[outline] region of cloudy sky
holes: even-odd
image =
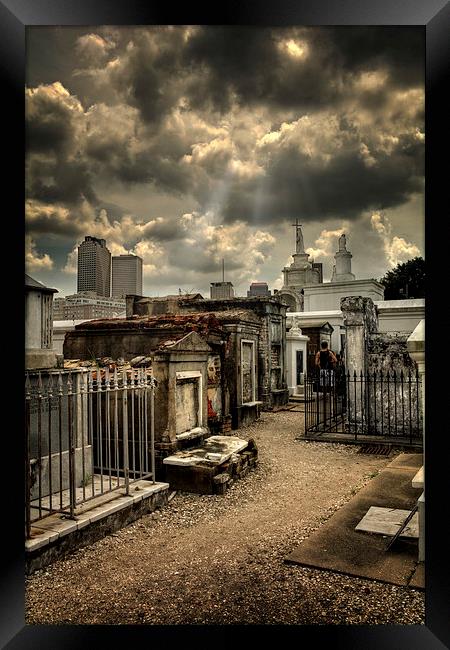
[[[65,295],[76,291],[76,249],[86,234],[104,238],[112,254],[134,252],[144,259],[144,294],[159,295],[196,290],[209,297],[209,282],[221,280],[222,260],[239,296],[245,294],[251,281],[268,281],[270,288],[281,288],[281,268],[292,261],[295,238],[291,224],[298,218],[303,225],[305,246],[317,262],[324,262],[324,281],[330,280],[338,236],[345,231],[356,278],[379,277],[399,262],[424,254],[424,29],[420,27],[296,27],[270,29],[258,27],[35,27],[27,29],[27,60],[26,261],[29,274]]]

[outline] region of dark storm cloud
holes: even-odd
[[[416,28],[375,27],[309,28],[286,29],[212,27],[197,31],[189,40],[183,54],[184,65],[201,67],[200,81],[194,78],[187,89],[192,108],[201,109],[208,105],[221,112],[228,111],[236,98],[241,103],[265,103],[280,108],[309,110],[340,103],[347,91],[345,84],[353,74],[385,67],[389,70],[394,84],[401,86],[424,84],[424,31]],[[286,58],[279,41],[297,39],[307,47],[305,58]]]
[[[133,245],[139,237],[164,243],[181,239],[175,218],[154,219],[143,225],[149,212],[145,202],[133,217],[135,230],[122,221],[125,211],[120,204],[120,192],[131,193],[135,187],[148,188],[149,203],[155,192],[196,202],[200,214],[214,206],[215,216],[229,226],[238,221],[264,226],[297,216],[307,221],[319,221],[327,217],[357,219],[363,211],[399,206],[423,186],[423,141],[416,133],[423,130],[423,104],[420,95],[405,95],[423,87],[423,30],[419,28],[352,28],[138,27],[93,27],[34,31],[30,40],[27,102],[27,198],[37,204],[30,227],[37,233],[82,234],[87,224],[86,203],[94,216],[105,207],[105,231],[117,220]],[[174,248],[172,263],[208,273],[218,270],[213,247],[202,260],[201,246],[178,253]],[[109,209],[108,187],[114,187],[114,205]],[[71,222],[63,216],[64,207],[69,209]],[[301,117],[308,117],[308,124],[300,124]],[[236,257],[229,264],[244,264]],[[39,43],[45,43],[40,59]]]
[[[56,158],[50,161],[42,161],[36,158],[30,160],[28,164],[26,189],[28,198],[32,198],[45,203],[61,203],[76,204],[86,199],[95,205],[99,202],[92,186],[92,174],[86,161],[82,159],[71,160]]]
[[[323,34],[329,38],[340,64],[347,70],[351,72],[363,70],[374,70],[382,66],[388,67],[395,84],[399,86],[420,85],[424,83],[425,60],[425,49],[424,28],[401,26],[396,27],[392,26],[376,27],[369,26],[355,27],[322,27]]]
[[[157,218],[147,223],[143,230],[143,234],[147,239],[151,239],[160,242],[175,241],[183,237],[185,235],[180,231],[179,220],[175,219],[170,220],[161,218]]]
[[[138,153],[133,160],[123,161],[123,159],[114,171],[114,175],[121,181],[126,184],[139,183],[151,183],[161,189],[169,192],[175,195],[181,195],[189,191],[191,186],[189,175],[189,170],[183,169],[175,160],[157,155],[151,151]]]
[[[56,154],[66,153],[74,147],[74,135],[77,118],[81,109],[76,99],[70,96],[58,82],[53,87],[39,86],[35,89],[28,89],[26,95],[26,143],[28,152],[52,152]]]
[[[201,109],[208,105],[221,112],[227,112],[236,100],[242,104],[261,103],[284,108],[306,109],[321,106],[337,99],[336,80],[342,73],[333,66],[330,44],[307,30],[301,30],[302,38],[313,53],[300,63],[285,57],[280,46],[281,37],[291,35],[292,29],[288,31],[247,27],[238,28],[222,27],[199,30],[190,38],[184,52],[184,63],[195,70],[200,66],[200,83],[195,77],[187,88],[191,107]]]
[[[132,32],[131,47],[126,47],[126,52],[122,55],[123,65],[118,67],[111,75],[110,80],[117,90],[126,96],[129,104],[139,109],[143,122],[157,125],[163,117],[169,113],[179,99],[178,79],[184,73],[178,62],[183,45],[183,30],[178,28],[156,28],[152,30],[138,29]]]
[[[378,164],[368,167],[355,150],[337,154],[327,166],[314,165],[294,147],[286,149],[276,157],[266,171],[265,182],[258,212],[255,214],[255,194],[257,190],[257,180],[231,186],[223,213],[225,222],[231,222],[237,219],[251,220],[251,214],[255,216],[257,223],[270,223],[279,219],[288,219],[298,214],[308,222],[333,216],[357,219],[363,210],[393,207],[407,201],[409,196],[422,188],[423,158],[423,147],[403,137],[395,154],[379,156]]]

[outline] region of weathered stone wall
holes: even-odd
[[[349,425],[362,432],[392,437],[413,438],[418,439],[422,426],[422,417],[420,403],[420,385],[417,379],[415,362],[410,357],[407,350],[407,333],[378,333],[378,320],[375,306],[370,298],[354,297],[342,298],[341,304],[346,332],[345,363],[347,372],[351,375],[348,395]]]
[[[179,301],[180,312],[189,311],[205,311],[222,312],[239,309],[248,310],[254,313],[260,320],[260,325],[258,351],[258,400],[263,401],[263,408],[269,409],[275,406],[287,403],[289,396],[286,377],[286,306],[282,301],[272,297],[254,297],[248,298],[240,297],[233,299],[209,299],[188,299]],[[278,359],[279,365],[272,364],[272,350],[275,346],[279,347]]]
[[[358,297],[350,296],[341,299],[341,310],[343,314],[343,321],[346,328],[346,345],[344,357],[347,368],[352,374],[355,370],[358,374],[361,370],[365,373],[368,356],[368,341],[371,334],[378,331],[378,320],[375,306],[371,298]]]
[[[126,362],[137,356],[149,356],[153,350],[157,347],[163,338],[169,338],[176,335],[176,331],[164,330],[115,330],[107,329],[89,330],[77,329],[67,333],[64,341],[63,350],[65,359],[91,360],[100,357],[110,357],[114,359],[123,358]]]
[[[400,332],[373,333],[369,336],[367,352],[368,352],[367,368],[369,372],[379,372],[396,371],[399,375],[402,370],[405,373],[411,372],[415,373],[417,366],[409,354],[407,348],[407,340],[410,333]]]
[[[384,333],[373,333],[369,336],[368,345],[367,371],[373,383],[366,388],[369,393],[368,403],[369,407],[367,417],[375,419],[374,426],[378,434],[382,433],[390,435],[419,437],[422,427],[422,411],[420,401],[420,384],[417,372],[417,365],[410,356],[407,349],[407,342],[408,334],[402,333]]]

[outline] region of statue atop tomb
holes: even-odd
[[[347,252],[346,251],[346,238],[345,234],[342,234],[339,238],[339,251]]]
[[[296,229],[296,253],[299,254],[305,254],[303,236],[301,228],[301,224],[298,223],[298,219],[296,219],[296,223],[292,224]]]
[[[351,262],[352,256],[351,252],[346,249],[346,236],[343,232],[338,240],[338,250],[335,255],[335,264],[333,267],[333,272],[331,282],[346,282],[355,280],[355,276],[351,271]]]

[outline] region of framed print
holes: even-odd
[[[5,246],[26,252],[4,265],[6,278],[27,276],[26,313],[5,305],[5,326],[19,332],[16,345],[8,343],[7,390],[20,401],[12,415],[23,412],[22,395],[10,386],[23,381],[20,357],[25,323],[26,355],[48,359],[55,351],[53,371],[68,370],[67,410],[57,404],[50,378],[48,408],[41,413],[41,378],[27,378],[26,396],[37,394],[38,411],[24,412],[28,432],[31,421],[39,437],[22,439],[22,422],[5,425],[5,515],[1,637],[4,648],[90,646],[106,640],[121,643],[214,640],[221,634],[251,639],[255,632],[352,648],[443,648],[449,645],[447,556],[445,548],[447,478],[443,358],[447,353],[445,211],[442,192],[448,171],[438,156],[449,117],[438,95],[448,64],[449,7],[445,0],[388,2],[226,2],[216,13],[195,4],[177,9],[158,2],[0,0],[0,20],[5,116],[5,193],[12,203],[5,215]],[[413,438],[411,419],[404,411],[416,409],[417,449],[423,444],[427,507],[420,548],[425,554],[425,588],[369,575],[300,562],[295,567],[283,561],[330,517],[332,496],[303,517],[288,489],[250,521],[239,520],[225,484],[242,471],[246,480],[265,439],[252,429],[264,409],[285,425],[287,399],[308,390],[308,375],[318,372],[310,400],[335,417],[334,392],[354,409],[353,428],[359,434],[357,418],[376,417],[376,405],[362,415],[363,397],[354,397],[338,369],[372,340],[366,306],[355,341],[345,334],[348,323],[357,328],[356,301],[374,301],[386,327],[375,343],[382,348],[388,338],[394,371],[412,345],[395,348],[402,330],[389,311],[397,298],[404,305],[403,322],[417,308],[422,324],[426,313],[426,359],[420,367],[427,416],[417,384],[393,406],[404,409],[401,427]],[[59,464],[60,515],[74,520],[74,462],[84,464],[78,490],[95,489],[95,471],[126,486],[164,470],[181,494],[179,519],[186,546],[161,539],[157,572],[149,549],[130,554],[130,544],[145,538],[138,525],[128,534],[105,527],[100,551],[82,553],[89,545],[26,576],[22,511],[24,459],[27,540],[32,540],[30,510],[52,509],[53,463]],[[234,435],[233,429],[248,425],[246,457],[232,448],[222,472],[200,480],[213,487],[192,498],[176,471],[189,454],[187,441],[204,434]],[[336,481],[335,503],[349,502],[349,487],[365,485],[387,462],[367,459],[348,477],[347,492],[336,474],[340,459],[304,476],[319,489]],[[151,389],[151,433],[159,446],[149,465],[135,459],[148,426],[134,417],[134,369],[152,357],[151,380],[139,370],[139,385]],[[59,429],[59,460],[53,460],[51,445],[58,445],[53,412],[70,421],[66,439]],[[38,333],[28,327],[32,292],[41,296]],[[226,457],[220,444],[201,456],[203,467]],[[98,393],[127,394],[118,414]],[[303,464],[311,464],[317,437],[305,435]],[[211,503],[211,513],[202,535],[187,536]],[[119,417],[132,443],[121,434],[112,460],[110,446]],[[295,477],[297,470],[281,445],[277,462]],[[151,353],[137,341],[146,327],[157,340]],[[154,400],[154,388],[166,381],[174,396]],[[134,353],[121,361],[120,335]],[[59,315],[61,349],[56,350],[55,309]],[[272,458],[263,462],[262,481],[269,481]],[[30,465],[30,446],[39,450],[39,463]],[[62,505],[64,474],[71,504]],[[154,513],[152,521],[163,531],[166,519]],[[98,425],[87,423],[95,405]],[[330,368],[319,364],[332,351]],[[104,415],[109,437],[102,442]],[[379,351],[373,343],[371,364]],[[100,370],[101,356],[110,370]],[[244,487],[234,491],[245,500]]]

